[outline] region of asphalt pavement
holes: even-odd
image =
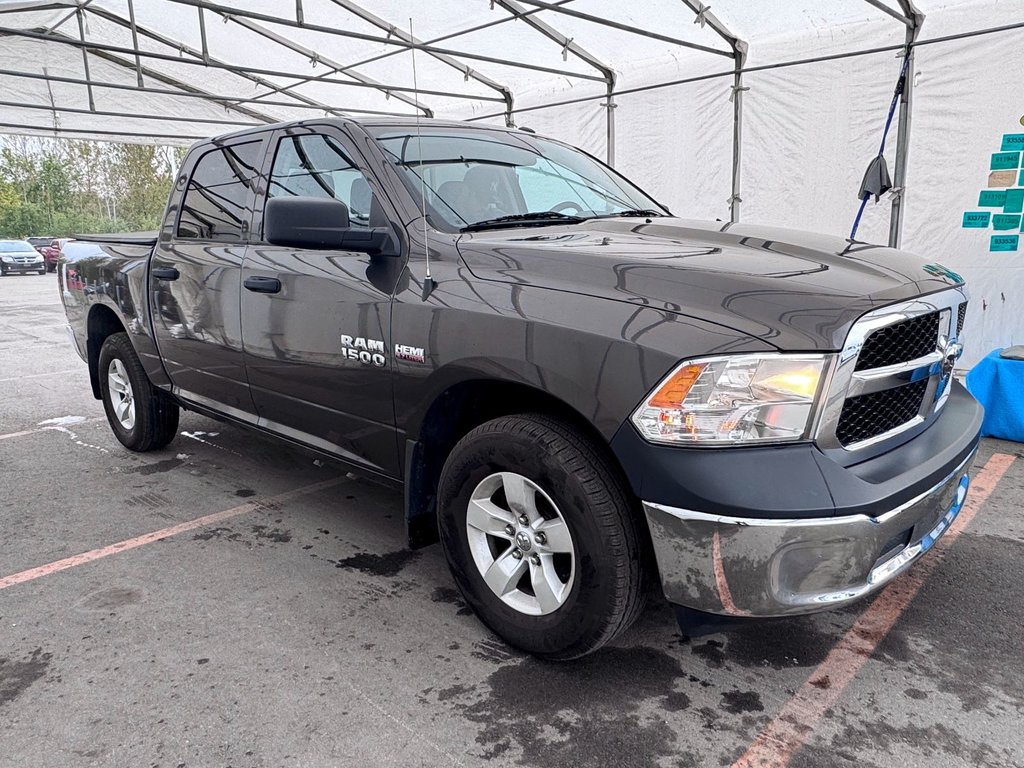
[[[133,455],[115,440],[89,387],[87,369],[68,341],[55,275],[0,278],[0,735],[1,768],[87,766],[222,767],[433,766],[862,766],[1024,766],[1024,599],[1023,457],[1019,444],[984,440],[970,512],[936,552],[878,597],[835,613],[755,624],[700,638],[682,637],[667,606],[657,600],[621,640],[580,662],[552,664],[521,655],[490,634],[461,603],[439,548],[404,550],[401,493],[351,476],[337,465],[236,427],[185,412],[177,439],[164,451]]]

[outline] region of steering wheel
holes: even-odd
[[[571,201],[566,201],[553,206],[549,210],[552,212],[560,213],[565,211],[568,209],[575,209],[575,214],[579,215],[583,213],[583,208],[578,203]]]

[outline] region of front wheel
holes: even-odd
[[[645,593],[643,538],[638,517],[615,468],[584,434],[565,422],[543,415],[501,417],[475,428],[455,446],[442,471],[438,499],[440,537],[455,580],[466,601],[486,625],[511,644],[523,650],[550,659],[574,659],[596,650],[626,629],[642,611]]]
[[[122,332],[107,337],[100,350],[98,368],[101,395],[108,421],[117,439],[132,451],[145,452],[165,447],[174,437],[178,427],[179,407],[166,395],[152,386],[126,333]]]

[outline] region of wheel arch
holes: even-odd
[[[405,511],[409,546],[416,548],[437,542],[437,489],[441,471],[451,451],[461,438],[481,424],[501,416],[536,413],[554,417],[569,424],[588,437],[618,474],[627,493],[633,495],[621,464],[611,449],[608,437],[573,404],[549,392],[524,382],[480,376],[472,376],[450,384],[437,394],[420,415],[411,423],[405,448]]]
[[[115,333],[126,332],[126,327],[123,321],[109,305],[100,303],[91,307],[87,320],[86,345],[86,350],[91,386],[94,397],[99,400],[101,396],[99,380],[99,354],[105,340]]]

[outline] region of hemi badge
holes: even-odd
[[[394,349],[395,359],[419,363],[423,363],[425,359],[424,349],[419,347],[415,347],[402,344],[395,344]]]

